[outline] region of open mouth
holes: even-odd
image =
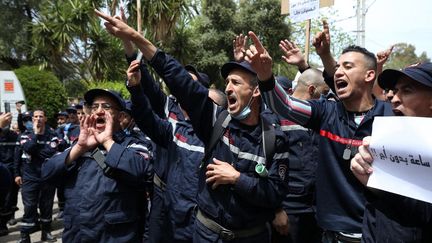
[[[96,124],[105,124],[105,119],[100,117],[96,119]]]
[[[228,101],[228,107],[231,109],[233,109],[233,106],[237,103],[237,99],[236,99],[235,95],[230,95],[227,97]]]
[[[336,80],[335,84],[337,89],[343,89],[347,87],[348,83],[346,81],[342,80]]]
[[[393,112],[395,116],[404,116],[404,114],[400,111],[396,109],[393,109]]]

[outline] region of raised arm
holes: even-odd
[[[377,59],[377,79],[380,73],[381,74],[383,70],[383,66],[390,56],[394,47],[393,45],[387,49],[383,51],[377,53],[376,57]],[[384,95],[384,91],[378,84],[378,82],[376,78],[373,88],[373,93],[377,99],[384,100],[386,100],[385,93]]]
[[[138,127],[154,142],[162,147],[167,148],[167,144],[172,138],[172,133],[173,129],[168,121],[162,119],[154,113],[151,106],[149,101],[145,95],[142,87],[139,80],[141,79],[141,74],[139,70],[140,63],[136,62],[132,62],[127,71],[129,83],[128,89],[131,95],[131,100],[133,104],[133,110],[132,114]]]
[[[249,32],[249,36],[254,44],[246,52],[246,60],[251,63],[251,65],[257,73],[260,90],[265,102],[270,108],[274,112],[285,118],[293,121],[301,125],[307,125],[312,114],[312,109],[309,102],[296,99],[288,95],[284,89],[276,81],[272,73],[272,59],[257,37],[253,32]]]
[[[282,60],[284,60],[287,64],[296,66],[300,72],[302,72],[309,68],[309,66],[300,50],[296,44],[286,39],[285,40],[281,40],[279,46],[283,53]]]
[[[245,56],[246,47],[247,39],[248,39],[247,35],[239,34],[241,35],[237,35],[233,41],[233,50],[234,60],[237,62],[241,62],[244,60]]]
[[[313,44],[315,48],[317,53],[320,57],[322,61],[325,71],[329,76],[333,77],[334,74],[336,70],[336,62],[332,55],[331,56],[330,45],[331,43],[330,32],[328,24],[326,20],[323,20],[323,30],[315,35],[315,36],[313,40]]]

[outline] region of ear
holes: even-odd
[[[125,111],[120,111],[118,114],[118,119],[117,117],[118,122],[124,121],[123,120],[125,117]]]
[[[374,70],[367,70],[365,76],[365,81],[368,82],[374,82],[376,78],[376,71]]]
[[[257,85],[254,89],[252,96],[255,97],[257,97],[261,95],[260,92],[259,88]]]
[[[308,92],[311,97],[313,97],[316,90],[316,87],[312,85],[309,85],[308,88]]]

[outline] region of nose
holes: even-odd
[[[229,81],[226,85],[225,92],[226,95],[228,95],[232,93],[233,92],[231,83]]]
[[[391,98],[390,102],[392,103],[393,107],[396,107],[402,103],[400,95],[400,92],[393,92],[393,96]]]
[[[342,72],[342,67],[340,66],[336,68],[334,75],[335,79],[340,77],[344,75],[343,70]]]

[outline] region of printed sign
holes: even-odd
[[[432,118],[412,117],[376,117],[374,121],[371,141],[370,146],[370,150],[374,158],[373,167],[373,172],[369,179],[367,186],[387,191],[408,197],[432,203],[432,138],[432,131],[430,128],[432,124]]]

